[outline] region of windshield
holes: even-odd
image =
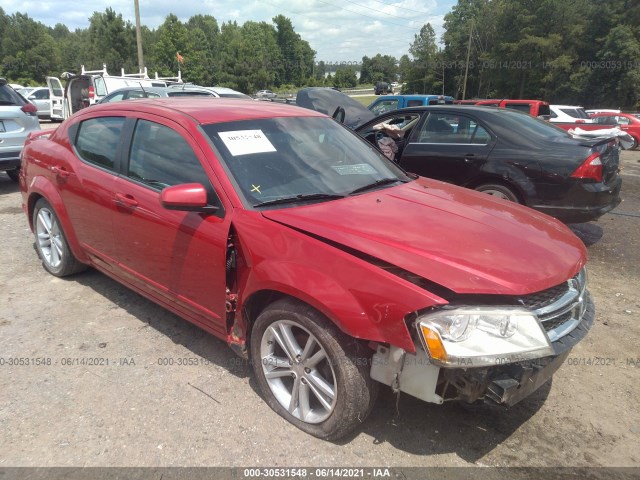
[[[325,117],[286,117],[262,119],[203,125],[203,129],[212,141],[221,156],[223,165],[235,184],[238,191],[248,207],[256,206],[274,208],[283,208],[297,203],[325,201],[351,194],[357,190],[375,184],[375,189],[411,180],[404,172],[368,143],[333,120]],[[288,198],[287,203],[271,201]]]

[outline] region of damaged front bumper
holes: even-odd
[[[537,311],[541,326],[545,332],[549,354],[533,358],[529,352],[519,360],[514,354],[503,357],[479,355],[481,366],[475,365],[471,358],[455,357],[455,361],[445,363],[429,354],[429,345],[418,345],[414,355],[396,347],[379,346],[372,359],[371,378],[392,387],[393,391],[401,391],[428,402],[440,404],[447,400],[457,400],[472,403],[483,400],[507,406],[514,405],[531,394],[548,381],[560,366],[564,363],[572,348],[585,337],[592,325],[595,317],[595,307],[586,287],[586,281],[578,277],[574,285],[569,285],[568,292],[558,296],[555,310],[548,305]],[[488,364],[488,358],[493,358],[493,365]],[[551,311],[556,312],[550,316]]]

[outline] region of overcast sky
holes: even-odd
[[[270,22],[276,14],[282,14],[291,19],[295,29],[317,52],[316,59],[327,62],[360,61],[364,55],[372,56],[378,53],[392,55],[398,58],[406,53],[415,35],[425,23],[431,23],[439,37],[442,32],[443,16],[456,4],[456,0],[244,0],[139,0],[142,24],[152,28],[159,26],[170,12],[184,21],[194,14],[212,14],[220,23],[234,20],[241,24],[249,20]],[[61,22],[71,29],[88,27],[88,19],[94,11],[104,12],[109,6],[134,24],[134,0],[54,0],[45,1],[29,0],[2,0],[2,7],[6,14],[26,13],[32,18],[50,26]]]

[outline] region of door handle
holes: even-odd
[[[137,200],[132,196],[128,194],[120,193],[115,193],[115,198],[114,202],[118,205],[126,207],[131,208],[138,206]]]
[[[50,166],[50,171],[57,176],[62,178],[66,178],[70,176],[70,172],[69,172],[65,169],[63,167],[53,166],[51,168]]]
[[[467,154],[466,156],[465,154],[464,161],[467,163],[472,163],[478,160],[475,156],[475,154]]]

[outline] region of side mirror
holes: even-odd
[[[218,210],[218,207],[208,205],[207,200],[207,193],[204,187],[198,183],[191,183],[177,185],[165,188],[160,194],[160,202],[164,208],[169,210],[202,212],[207,213],[212,213]]]
[[[344,123],[345,118],[346,114],[344,107],[338,106],[332,116],[334,119],[340,123]]]

